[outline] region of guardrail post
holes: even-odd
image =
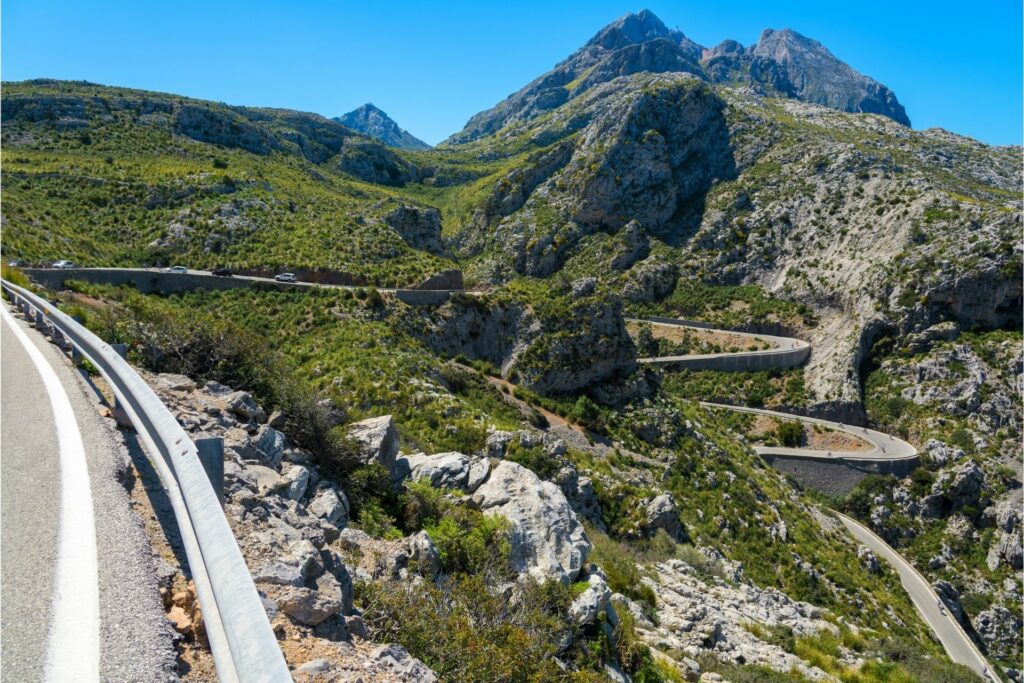
[[[213,487],[222,508],[224,504],[224,442],[222,437],[209,437],[194,440],[197,450],[199,459]]]
[[[124,343],[111,343],[110,346],[122,359],[125,359],[126,357],[128,345]]]

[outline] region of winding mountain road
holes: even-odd
[[[843,514],[833,511],[852,536],[892,566],[911,600],[943,646],[952,661],[969,667],[986,679],[995,680],[986,659],[953,615],[941,605],[939,597],[922,574],[908,561],[866,526]],[[754,450],[760,455],[779,455],[812,459],[868,461],[891,461],[918,458],[917,450],[909,443],[885,433],[826,420],[763,409],[706,402],[700,402],[704,408],[721,409],[800,422],[839,431],[869,443],[872,449],[861,451],[833,451],[777,446],[754,446]],[[645,321],[654,324],[673,324],[694,329],[750,336],[776,344],[776,348],[710,355],[715,358],[726,355],[756,359],[783,349],[806,349],[805,359],[810,353],[810,345],[798,340],[713,329],[690,321],[678,320],[674,322]],[[685,365],[687,356],[641,359],[645,363],[656,365]],[[707,354],[691,358],[708,358]]]

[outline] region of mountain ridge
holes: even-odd
[[[819,42],[803,36],[791,29],[765,29],[756,44],[744,48],[738,41],[726,40],[713,48],[701,46],[677,29],[670,29],[650,10],[622,16],[603,28],[570,56],[493,107],[473,115],[461,131],[450,136],[444,143],[450,145],[468,142],[497,131],[512,121],[531,118],[561,105],[592,87],[616,77],[644,71],[689,73],[711,83],[750,87],[761,95],[786,97],[851,113],[878,113],[909,127],[910,120],[894,93],[884,85],[860,73],[837,58]]]

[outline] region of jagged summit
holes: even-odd
[[[764,31],[757,43],[746,48],[734,40],[726,40],[716,47],[708,49],[691,40],[681,31],[669,28],[651,11],[643,10],[622,17],[603,28],[581,48],[555,67],[489,110],[477,114],[470,119],[464,130],[448,139],[449,143],[467,142],[495,132],[512,121],[528,119],[557,107],[594,86],[618,77],[646,71],[656,73],[680,72],[692,74],[710,82],[747,87],[765,96],[786,97],[822,105],[848,112],[881,114],[909,127],[910,119],[892,91],[839,60],[821,44],[790,29]]]
[[[335,118],[334,120],[354,130],[370,136],[392,147],[418,150],[429,149],[430,145],[420,140],[403,129],[383,111],[371,103],[367,103],[348,113]]]
[[[661,37],[670,37],[670,32],[660,19],[647,9],[635,14],[628,14],[605,27],[588,42],[585,47],[598,46],[607,49],[616,49],[632,44],[643,42]]]

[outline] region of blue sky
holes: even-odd
[[[235,1],[87,2],[80,0],[5,0],[2,4],[1,74],[4,81],[43,77],[75,79],[168,92],[238,104],[286,107],[336,116],[371,100],[414,134],[433,144],[460,129],[472,114],[489,107],[560,61],[616,17],[645,7],[701,44],[713,45],[728,37],[750,45],[764,28],[792,28],[823,43],[842,60],[894,89],[916,128],[938,126],[994,144],[1022,143],[1022,13],[1020,0],[902,2],[898,0],[862,0],[857,2],[732,0],[622,2],[605,0],[571,3],[531,0],[427,3],[397,0],[388,3]]]

